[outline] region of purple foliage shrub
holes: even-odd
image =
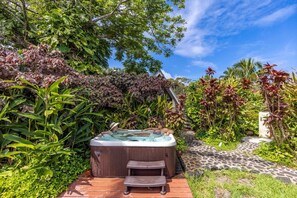
[[[131,94],[136,102],[150,101],[163,94],[165,88],[168,88],[170,85],[168,81],[162,77],[149,76],[148,74],[142,74],[138,75],[121,72],[111,72],[105,75],[84,75],[77,72],[67,64],[62,55],[59,51],[49,51],[48,45],[40,45],[38,46],[31,46],[20,53],[0,48],[0,88],[7,88],[12,85],[19,84],[21,78],[41,87],[46,87],[63,76],[67,76],[67,79],[63,83],[64,86],[74,88],[78,87],[82,88],[81,94],[87,95],[89,99],[97,105],[97,107],[110,108],[117,108],[123,103],[123,99],[126,94]],[[10,83],[6,81],[10,79]]]

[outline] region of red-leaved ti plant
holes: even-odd
[[[208,134],[212,136],[219,137],[226,140],[234,140],[236,135],[234,131],[234,127],[240,113],[241,106],[246,102],[238,93],[238,88],[231,85],[222,83],[219,78],[214,78],[213,76],[216,71],[209,67],[206,71],[207,76],[202,78],[198,81],[199,85],[198,85],[202,90],[203,96],[200,101],[201,108],[199,111],[199,117],[201,121],[201,125],[204,129],[202,130],[208,131]],[[247,80],[244,81],[245,86],[244,88],[248,89],[250,82]]]
[[[245,89],[250,89],[252,84],[251,81],[251,80],[244,78],[243,78],[241,82],[242,84],[242,88]]]
[[[262,94],[265,100],[265,103],[267,107],[269,112],[269,116],[267,119],[266,123],[270,129],[271,135],[275,140],[278,145],[280,145],[287,141],[289,137],[288,127],[287,126],[284,119],[286,117],[288,105],[286,103],[284,99],[283,93],[284,89],[284,85],[288,83],[289,79],[289,73],[282,71],[274,70],[275,64],[271,65],[267,63],[265,64],[259,77],[259,81]]]
[[[209,66],[207,70],[206,69],[206,74],[210,76],[212,76],[215,72],[216,71],[211,68]]]

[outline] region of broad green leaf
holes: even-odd
[[[80,127],[80,129],[78,130],[78,134],[79,133],[85,130],[92,125],[89,123],[85,124],[84,126]]]
[[[3,80],[3,82],[8,83],[12,83],[17,81],[11,80]]]
[[[48,126],[52,128],[54,130],[61,134],[63,134],[63,132],[60,126],[59,126],[55,124],[49,124]]]
[[[62,105],[65,104],[74,105],[76,104],[72,101],[59,101],[55,102],[52,102],[51,105]]]
[[[90,119],[86,117],[82,117],[84,118],[81,118],[81,120],[88,121],[86,122],[92,123],[94,122]]]
[[[5,158],[3,157],[10,158],[14,158],[14,155],[22,154],[23,153],[28,153],[24,151],[11,151],[13,152],[9,152],[5,154],[0,154],[0,158]]]
[[[68,77],[65,76],[63,77],[62,77],[54,82],[54,83],[50,85],[49,90],[52,91],[57,91],[61,82],[62,82]]]
[[[83,142],[90,141],[88,140],[92,139],[92,137],[86,137],[82,139],[78,139],[78,140],[74,142],[77,144]]]
[[[72,94],[63,94],[55,93],[56,92],[52,93],[51,92],[52,96],[51,98],[56,98],[58,96],[59,97],[72,98],[76,96]]]
[[[5,105],[1,110],[0,114],[0,118],[1,118],[7,113],[9,106],[9,102],[5,104]]]
[[[62,154],[71,155],[73,152],[72,151],[62,150],[60,151],[59,151],[55,153],[53,153],[53,155],[56,154]]]
[[[89,55],[93,56],[94,55],[94,51],[86,47],[83,47],[83,48]]]
[[[9,89],[22,89],[26,88],[26,86],[16,85],[12,85],[14,86],[10,86]]]
[[[7,145],[7,147],[16,148],[22,148],[22,147],[34,149],[34,145],[30,144],[17,143],[14,143]]]
[[[38,88],[39,87],[35,85],[26,80],[21,78],[20,80],[21,82],[30,86],[34,88]]]
[[[100,117],[103,117],[103,114],[101,113],[95,113],[91,112],[93,113],[85,113],[81,115],[92,115]]]
[[[81,103],[75,106],[75,108],[71,109],[70,110],[70,114],[76,114],[82,107],[83,109],[83,106],[87,103],[85,102],[81,102]]]
[[[41,130],[35,130],[33,134],[36,136],[42,137],[46,135],[48,135],[49,136],[53,134],[49,131]]]
[[[8,126],[12,129],[11,130],[18,132],[19,132],[24,135],[28,137],[32,137],[33,135],[33,133],[26,128],[25,129],[23,125],[10,125]]]
[[[6,117],[2,118],[0,118],[0,122],[1,120],[4,121],[11,123],[11,120],[10,120]]]
[[[16,135],[10,134],[4,134],[3,137],[8,140],[16,142],[25,144],[29,144],[33,145],[34,144],[30,141],[20,137]]]
[[[14,100],[10,106],[10,110],[11,109],[25,102],[27,100],[23,98],[18,99]]]
[[[28,113],[19,113],[17,114],[23,117],[29,118],[30,119],[39,121],[43,121],[43,118],[40,116],[34,114]]]
[[[70,127],[76,124],[76,122],[64,122],[62,123],[68,127]]]

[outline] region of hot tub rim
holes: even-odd
[[[95,138],[99,137],[98,136],[90,140],[90,146],[113,146],[118,147],[122,146],[127,147],[171,147],[176,146],[176,141],[173,135],[171,134],[168,136],[171,137],[170,141],[162,142],[155,142],[135,141],[103,141]]]

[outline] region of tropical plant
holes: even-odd
[[[285,151],[289,153],[297,158],[297,151],[296,153],[297,145],[297,138],[296,127],[294,123],[296,123],[296,99],[294,98],[297,94],[297,88],[296,79],[294,73],[291,80],[288,73],[274,69],[276,65],[272,65],[268,64],[265,64],[260,76],[260,85],[262,94],[265,100],[265,103],[269,113],[269,115],[265,123],[268,127],[278,149]]]
[[[185,121],[185,104],[186,96],[184,95],[180,95],[179,98],[179,104],[174,108],[167,109],[165,115],[165,121],[166,127],[170,128],[170,129],[174,130],[175,134],[175,135],[180,136],[180,133],[184,127]]]
[[[19,109],[23,109],[24,104],[26,100],[22,95],[15,91],[11,90],[9,90],[10,94],[8,95],[3,94],[5,93],[1,93],[0,98],[0,149],[0,157],[2,152],[6,153],[7,150],[5,151],[6,146],[10,143],[10,141],[4,138],[3,135],[5,133],[10,133],[11,131],[9,127],[8,126],[12,124],[17,122],[18,120],[16,116],[13,115],[21,110]],[[0,164],[3,164],[7,162],[7,159],[1,159],[1,156],[0,159]]]
[[[297,159],[294,155],[293,153],[289,152],[285,145],[278,146],[275,142],[271,142],[273,143],[262,143],[259,148],[258,147],[255,151],[255,155],[256,154],[263,158],[263,159],[267,160],[281,164],[288,166],[297,168]]]
[[[124,101],[125,94],[131,94],[135,98],[137,102],[152,101],[159,95],[164,94],[164,90],[170,86],[170,83],[164,78],[160,76],[150,76],[147,74],[130,74],[120,71],[110,71],[102,75],[85,75],[75,72],[64,60],[61,53],[57,51],[50,51],[47,45],[42,45],[38,46],[30,46],[29,49],[25,49],[18,53],[10,50],[0,49],[0,63],[3,67],[0,67],[0,87],[4,88],[4,89],[12,85],[16,85],[17,79],[23,78],[33,84],[41,87],[45,87],[52,83],[56,80],[64,76],[69,76],[62,83],[63,86],[73,88],[81,87],[83,89],[78,93],[82,96],[87,97],[96,105],[96,110],[104,108],[118,108]],[[5,80],[14,80],[12,81],[3,81]]]
[[[258,134],[259,129],[259,125],[258,120],[259,112],[265,110],[266,108],[263,102],[263,98],[259,90],[255,89],[241,89],[239,93],[245,100],[246,101],[242,108],[240,116],[238,123],[239,126],[242,131],[249,135],[254,135]]]
[[[249,59],[243,59],[236,63],[231,67],[227,68],[227,69],[224,73],[224,77],[231,78],[229,77],[234,77],[242,79],[246,79],[250,80],[254,82],[257,80],[258,76],[257,72],[262,68],[262,64],[260,62],[256,62],[251,58],[247,58]]]
[[[196,129],[202,134],[212,137],[230,141],[235,140],[240,136],[245,133],[247,129],[252,130],[256,129],[249,123],[251,120],[256,122],[255,117],[250,120],[245,118],[247,109],[247,103],[248,95],[253,93],[249,90],[251,82],[247,80],[240,82],[237,80],[232,78],[226,79],[219,79],[212,77],[215,71],[210,68],[206,70],[207,75],[196,82],[190,84],[188,88],[188,98],[186,102],[188,116],[193,120]],[[251,101],[250,105],[254,105]],[[254,117],[254,114],[250,115]]]
[[[4,0],[0,0],[0,44],[8,47],[21,48],[25,48],[32,44],[36,45],[43,43],[50,45],[51,49],[59,49],[64,55],[69,64],[77,70],[86,73],[101,73],[103,68],[109,66],[107,61],[110,57],[113,48],[115,52],[115,59],[122,61],[126,71],[139,73],[147,71],[155,72],[159,70],[161,66],[161,62],[155,59],[151,54],[151,52],[168,56],[172,53],[172,49],[183,36],[185,28],[183,27],[184,21],[181,17],[170,14],[176,9],[180,9],[184,7],[184,0],[156,1],[131,0],[85,1],[80,0],[72,1],[49,1],[43,0],[39,1],[27,0],[18,1]]]
[[[297,120],[297,81],[296,74],[294,73],[292,73],[292,77],[289,82],[289,83],[284,86],[285,91],[284,92],[284,96],[285,100],[288,105],[288,112],[289,116],[287,116],[285,121],[288,126],[289,130],[291,134],[290,140],[291,148],[293,148],[294,151],[297,151],[297,132],[296,134],[297,128],[296,124]]]
[[[284,98],[283,92],[285,83],[288,83],[289,78],[289,74],[285,72],[275,70],[273,67],[277,65],[271,65],[267,63],[264,67],[260,76],[260,80],[261,91],[265,100],[265,103],[269,112],[269,115],[266,122],[270,130],[272,136],[275,140],[278,145],[280,145],[287,141],[290,137],[290,134],[288,130],[288,127],[285,122],[285,119],[287,115],[287,110],[288,106]]]
[[[21,105],[21,102],[26,102],[22,107],[22,111],[18,110],[13,111],[11,116],[17,121],[14,123],[5,124],[2,128],[3,140],[1,144],[6,149],[2,149],[1,158],[21,159],[18,164],[21,166],[27,165],[36,160],[38,165],[50,163],[54,159],[56,154],[58,158],[61,155],[70,154],[69,148],[76,148],[76,151],[84,151],[88,146],[88,142],[94,134],[94,128],[98,123],[95,124],[94,120],[101,118],[102,114],[92,112],[92,104],[88,102],[85,98],[74,96],[78,90],[60,88],[61,82],[67,78],[63,77],[47,87],[43,88],[37,86],[23,79],[20,79],[23,84],[19,86],[12,86],[11,89],[18,89],[26,99],[18,100],[17,104]]]
[[[183,77],[178,77],[174,79],[167,79],[171,82],[171,86],[174,92],[177,96],[181,95],[185,95],[186,94],[186,90],[187,86],[191,81],[190,79]]]
[[[123,104],[112,112],[106,112],[105,119],[105,123],[110,123],[115,121],[120,123],[120,127],[123,128],[138,129],[142,129],[150,127],[156,128],[160,125],[165,127],[166,114],[168,110],[172,110],[173,108],[172,102],[168,101],[166,95],[159,95],[156,99],[152,100],[146,100],[143,102],[138,102],[133,96],[128,94],[125,98]]]
[[[41,169],[42,167],[34,169],[15,169],[11,167],[4,166],[0,171],[0,197],[10,198],[11,197],[56,197],[68,188],[69,184],[71,184],[77,177],[80,174],[84,171],[89,168],[89,160],[84,159],[78,155],[63,155],[54,159],[51,164],[47,164],[48,169]]]

